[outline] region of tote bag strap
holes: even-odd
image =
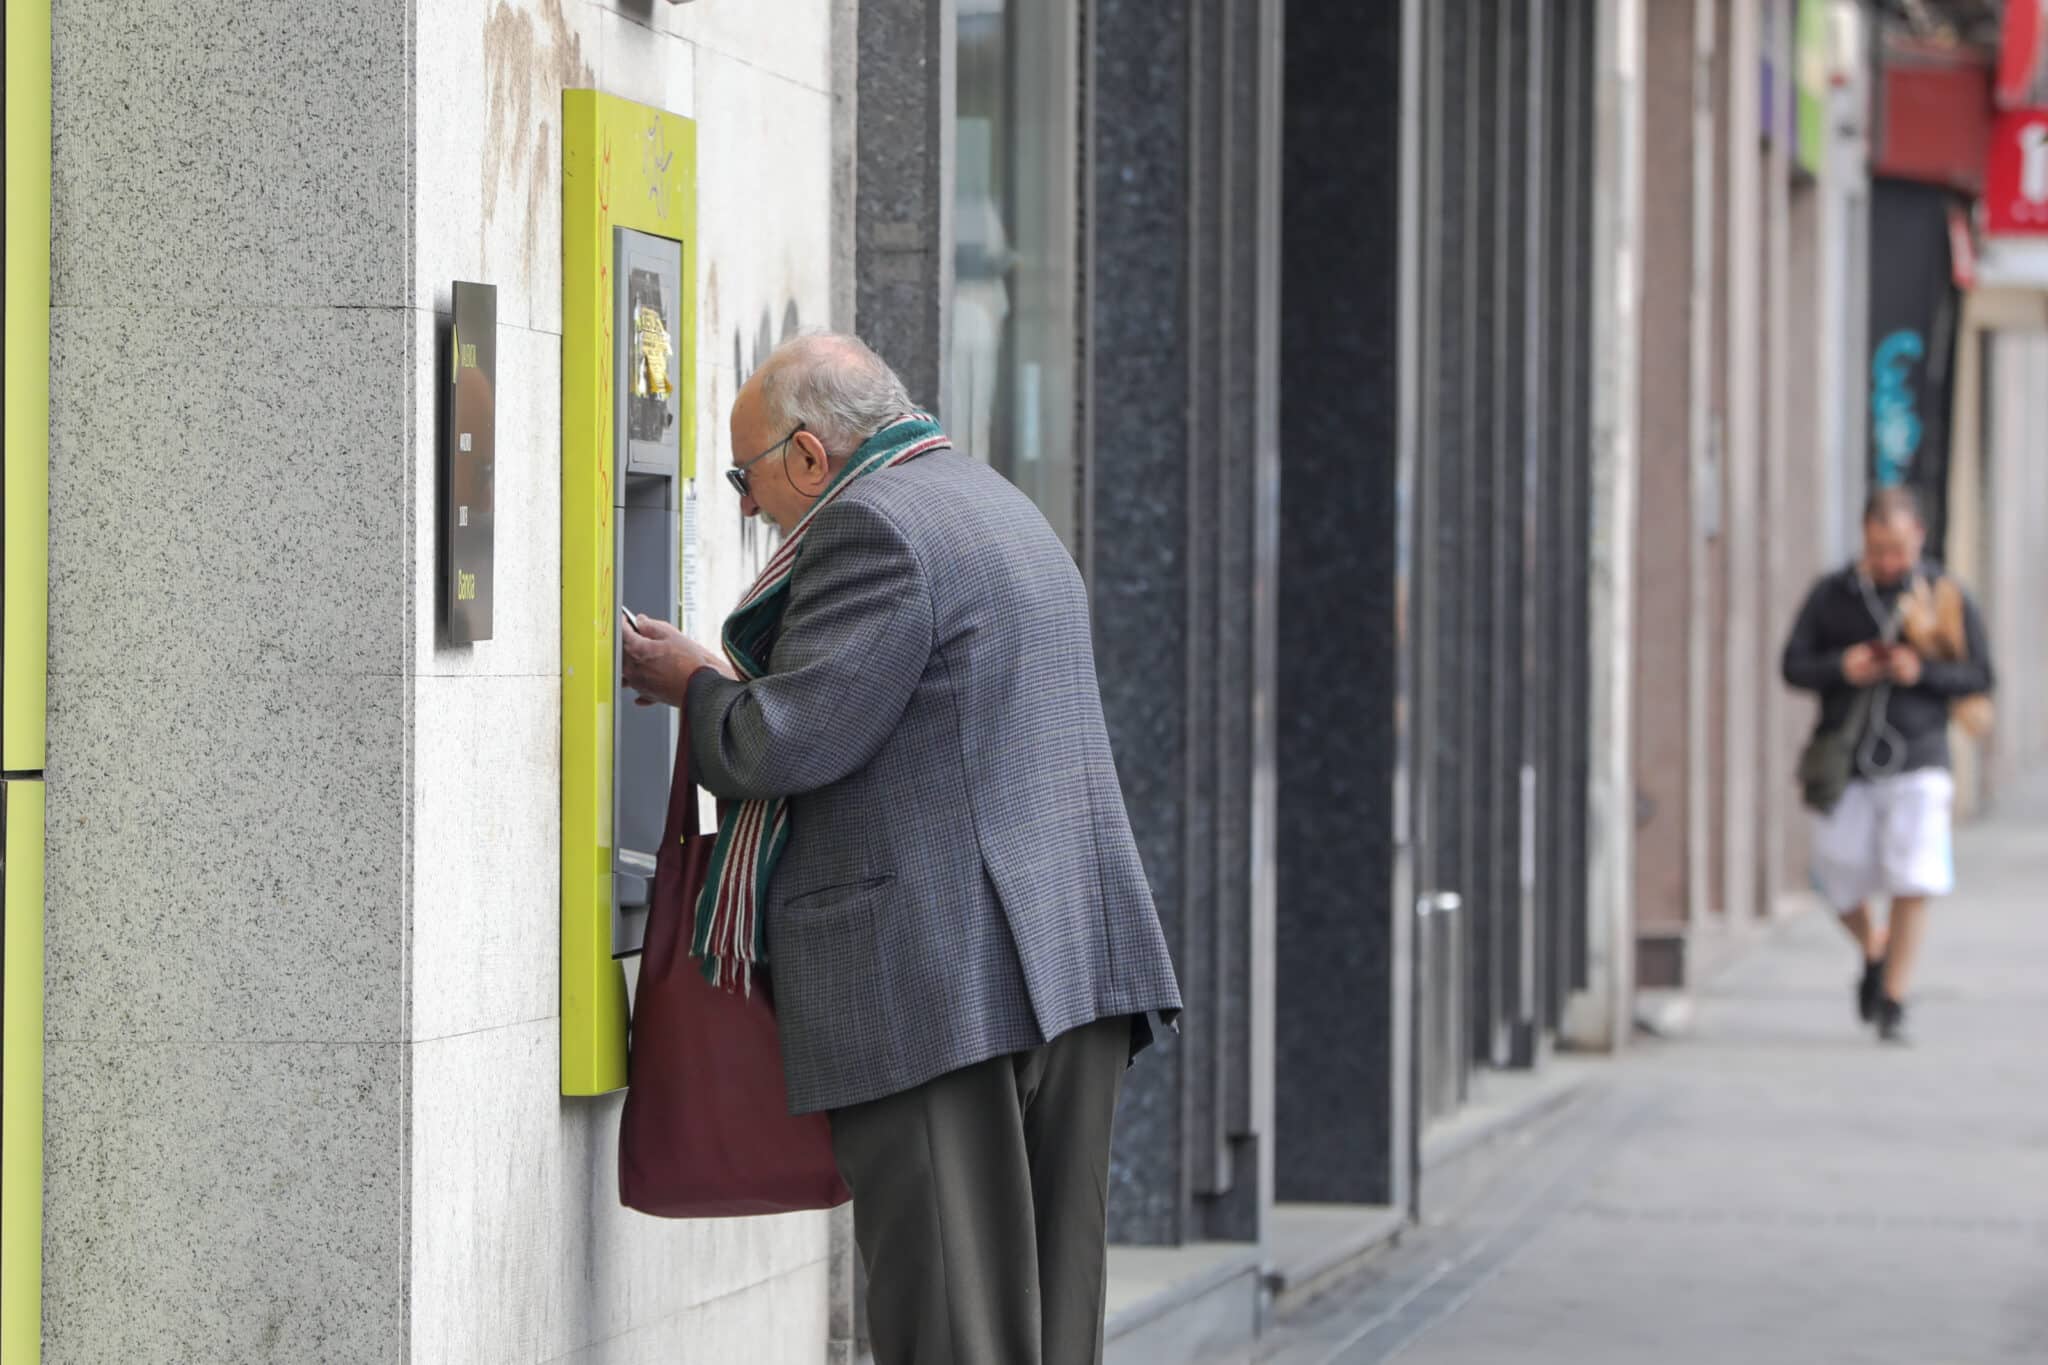
[[[699,798],[694,776],[687,710],[679,707],[677,737],[662,844],[658,851],[653,899],[641,956],[641,977],[685,966],[696,900],[709,859],[709,850],[700,827]]]

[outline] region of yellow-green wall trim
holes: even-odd
[[[46,709],[50,231],[50,4],[6,0],[5,146],[6,150],[4,446],[5,512],[4,597],[4,679],[0,679],[0,766],[9,772],[40,772],[44,767]]]
[[[0,1358],[8,1365],[35,1365],[41,1355],[44,1000],[44,786],[47,672],[49,323],[51,200],[51,25],[49,0],[5,0],[5,88],[4,379],[0,379],[0,479],[4,479],[4,556],[0,564],[0,763],[10,775],[0,787],[4,828],[4,889],[0,889],[0,937],[4,937],[4,980],[0,980]]]
[[[44,786],[39,780],[8,780],[0,790],[5,803],[4,934],[4,1052],[0,1052],[0,1092],[4,1092],[4,1113],[0,1113],[0,1359],[11,1365],[36,1365],[40,1344],[43,1098],[43,1030]]]

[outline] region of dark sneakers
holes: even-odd
[[[1876,1021],[1883,988],[1884,961],[1867,962],[1857,989],[1857,1006],[1859,1018],[1866,1024]]]
[[[1881,997],[1877,1006],[1877,1024],[1879,1037],[1884,1043],[1905,1044],[1911,1042],[1906,1027],[1906,1010],[1901,1002]]]

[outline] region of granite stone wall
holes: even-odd
[[[828,203],[845,188],[833,154],[852,72],[832,48],[848,0],[787,0],[772,18],[752,7],[581,0],[479,0],[284,9],[198,1],[176,7],[58,7],[56,31],[49,944],[47,1360],[602,1362],[696,1358],[825,1359],[830,1318],[828,1217],[664,1225],[619,1209],[612,1164],[619,1101],[558,1096],[560,91],[589,85],[699,120],[698,625],[709,634],[772,547],[718,478],[732,393],[776,341],[851,295]],[[500,289],[496,639],[465,649],[441,644],[435,617],[437,340],[456,278]]]
[[[1276,1182],[1283,1201],[1390,1203],[1401,1140],[1394,1072],[1407,1064],[1393,1013],[1402,961],[1391,908],[1394,762],[1404,585],[1397,572],[1401,507],[1397,432],[1401,354],[1399,329],[1401,29],[1382,16],[1337,3],[1292,7],[1286,48],[1280,430],[1282,439],[1280,669],[1277,758],[1278,891],[1276,1060]],[[1313,273],[1287,266],[1313,260]]]
[[[53,1365],[108,1360],[404,1360],[408,1349],[409,869],[411,409],[413,373],[410,6],[396,3],[267,8],[201,0],[178,7],[64,5],[54,8],[51,572],[46,1101],[45,1359]]]

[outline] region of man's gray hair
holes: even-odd
[[[798,336],[778,346],[761,367],[761,397],[773,424],[780,432],[801,425],[819,438],[832,458],[847,458],[869,437],[896,418],[915,410],[905,385],[892,368],[855,336],[819,331]]]

